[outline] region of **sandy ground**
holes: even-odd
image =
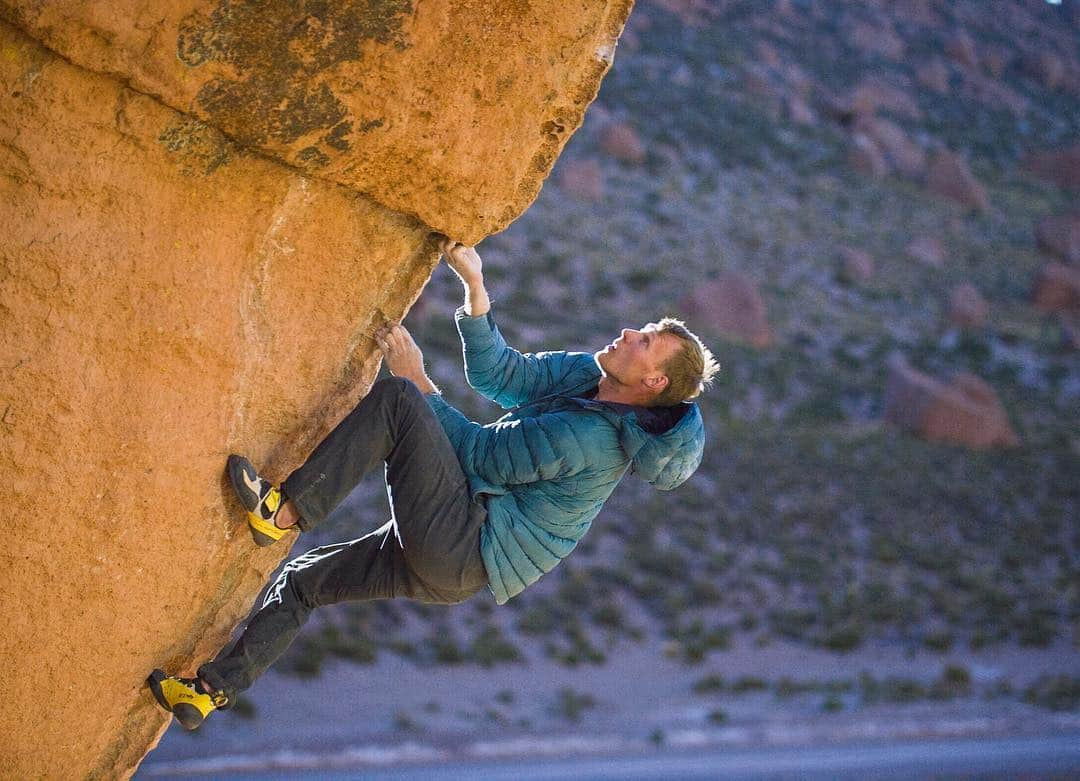
[[[818,747],[859,742],[889,743],[959,738],[1075,735],[1080,742],[1080,713],[1056,713],[1019,702],[1017,696],[988,698],[984,691],[1005,679],[1018,691],[1038,674],[1080,674],[1080,655],[1067,644],[1044,650],[1002,649],[976,654],[907,654],[895,648],[866,648],[847,656],[778,643],[761,648],[735,643],[730,651],[715,653],[698,666],[667,658],[659,642],[623,646],[604,666],[568,668],[535,655],[527,663],[486,669],[468,665],[424,668],[385,653],[375,665],[330,664],[319,678],[306,680],[269,672],[248,694],[257,711],[252,719],[230,713],[216,714],[196,733],[186,733],[174,723],[136,777],[209,773],[217,776],[246,769],[313,765],[375,767],[528,757],[555,759],[635,755],[677,750],[709,751]],[[708,675],[722,675],[728,682],[751,675],[773,683],[784,675],[799,680],[825,681],[855,678],[864,670],[879,678],[893,674],[931,682],[947,664],[961,664],[971,671],[975,695],[943,702],[859,706],[856,693],[841,696],[843,710],[823,713],[821,693],[780,698],[773,692],[697,694],[693,684]],[[595,702],[582,710],[577,721],[570,720],[556,695],[565,687]],[[721,723],[712,715],[720,709],[726,715]]]

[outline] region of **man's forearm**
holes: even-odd
[[[490,311],[490,301],[482,276],[467,280],[462,280],[465,287],[465,300],[464,305],[466,314],[471,317],[477,317],[485,315]]]

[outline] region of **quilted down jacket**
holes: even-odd
[[[469,318],[461,307],[454,316],[463,345],[466,378],[472,388],[510,412],[487,426],[472,422],[435,392],[426,396],[455,449],[473,493],[485,499],[489,515],[481,532],[481,552],[497,604],[503,604],[550,571],[574,549],[623,475],[630,469],[660,490],[671,490],[689,478],[701,461],[705,435],[699,407],[690,401],[668,408],[649,408],[662,414],[659,434],[643,430],[631,408],[611,405],[584,397],[595,390],[602,374],[591,353],[574,352],[519,353],[506,345],[491,314]]]

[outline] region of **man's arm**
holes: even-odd
[[[453,243],[447,240],[442,245],[448,264],[460,279],[465,289],[464,310],[469,317],[482,317],[490,311],[490,300],[483,279],[482,262],[475,248]]]
[[[490,314],[490,301],[483,280],[482,261],[474,249],[445,239],[440,245],[448,262],[465,287],[465,302],[456,319],[463,344],[466,377],[470,385],[482,395],[506,409],[552,392],[576,372],[582,375],[573,382],[579,384],[588,373],[596,371],[591,356],[560,351],[535,354],[523,354],[509,347],[503,339]]]
[[[569,422],[563,414],[553,413],[484,426],[469,420],[440,395],[434,394],[427,398],[444,428],[466,473],[474,474],[495,485],[516,485],[560,478],[577,473],[586,467],[584,452],[578,444]]]

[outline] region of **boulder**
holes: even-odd
[[[898,61],[903,57],[906,48],[903,40],[888,23],[873,25],[863,22],[853,24],[848,34],[848,38],[854,46],[861,50],[864,54],[877,55],[892,61]]]
[[[871,76],[863,79],[852,89],[848,99],[850,111],[857,115],[872,115],[881,110],[906,118],[916,120],[922,119],[924,114],[917,101],[905,88],[879,77]]]
[[[818,125],[818,118],[816,113],[803,98],[798,95],[789,95],[786,101],[787,114],[791,121],[797,124],[812,127]]]
[[[974,40],[965,30],[958,30],[947,38],[944,45],[944,52],[962,66],[973,69],[979,65],[979,59]]]
[[[646,155],[643,143],[634,128],[626,122],[614,122],[605,126],[599,133],[599,142],[602,150],[616,159],[635,164],[641,164],[645,159]]]
[[[1042,50],[1027,54],[1021,60],[1021,67],[1024,73],[1048,89],[1055,90],[1063,84],[1067,73],[1065,61],[1059,56],[1051,51]]]
[[[556,180],[559,187],[566,192],[587,201],[600,201],[604,194],[604,179],[602,170],[598,161],[594,159],[572,160],[564,158],[557,167]]]
[[[950,293],[947,319],[950,324],[962,329],[981,329],[985,325],[989,312],[989,305],[974,285],[965,282],[955,286]]]
[[[946,258],[946,250],[940,241],[930,236],[918,236],[909,243],[906,249],[907,255],[914,260],[924,265],[936,268],[942,267]]]
[[[940,94],[947,95],[950,89],[948,67],[940,57],[935,57],[929,61],[919,66],[916,70],[916,79],[919,84]]]
[[[30,34],[74,64],[122,78],[133,90],[154,96],[170,107],[199,118],[245,148],[255,149],[309,173],[366,194],[393,210],[414,215],[436,230],[471,244],[504,228],[533,201],[564,144],[580,124],[611,61],[632,0],[585,0],[571,9],[556,0],[537,0],[520,9],[513,5],[465,5],[447,0],[412,2],[263,3],[252,0],[113,0],[106,5],[75,0],[5,0],[6,13]]]
[[[767,309],[755,283],[743,274],[730,272],[696,287],[693,292],[682,301],[682,310],[697,323],[701,323],[703,329],[725,338],[760,348],[773,344],[774,335],[768,322]]]
[[[967,209],[985,211],[989,209],[989,199],[985,189],[972,173],[965,160],[955,153],[947,150],[940,150],[929,160],[926,182],[930,191],[938,195],[951,199]]]
[[[1018,117],[1024,115],[1030,107],[1030,103],[1027,97],[998,80],[978,71],[966,71],[964,75],[964,82],[965,92],[978,101],[998,111],[1008,111]]]
[[[1080,189],[1080,143],[1076,143],[1070,146],[1063,148],[1032,153],[1027,155],[1022,161],[1022,166],[1036,176],[1043,179],[1067,188]]]
[[[874,259],[867,251],[847,246],[840,246],[837,251],[841,262],[841,277],[851,282],[863,284],[870,282],[874,275]]]
[[[979,449],[1016,446],[1020,442],[994,389],[978,376],[965,373],[957,374],[948,385],[911,367],[900,357],[890,361],[884,401],[884,417],[886,421],[921,438]]]
[[[983,64],[989,74],[996,78],[1000,78],[1008,68],[1014,59],[1014,53],[1012,49],[1003,45],[987,45],[984,49],[982,58]]]
[[[1080,269],[1058,263],[1048,263],[1043,266],[1036,276],[1031,293],[1031,300],[1035,307],[1045,312],[1059,312],[1080,311]]]
[[[1073,265],[1080,265],[1080,213],[1074,213],[1047,217],[1040,220],[1036,226],[1036,238],[1039,248]]]
[[[867,133],[857,132],[852,135],[848,152],[848,163],[856,171],[879,178],[888,175],[890,168],[883,152],[874,140]]]
[[[926,171],[927,159],[925,151],[910,139],[905,132],[896,122],[880,117],[862,119],[858,125],[860,130],[873,139],[878,148],[891,168],[904,176],[914,179],[921,178]]]
[[[377,7],[347,3],[315,5],[298,19],[300,4],[229,4],[143,5],[119,0],[108,7],[62,1],[5,5],[3,19],[17,21],[64,56],[58,56],[9,23],[0,21],[0,353],[3,362],[0,458],[7,526],[14,540],[0,561],[9,598],[0,602],[5,666],[1,776],[13,778],[126,778],[171,721],[149,698],[143,680],[155,666],[187,674],[222,647],[288,549],[255,549],[222,474],[228,452],[244,452],[274,479],[285,477],[367,390],[379,367],[369,334],[379,323],[405,315],[438,261],[433,229],[473,241],[526,208],[606,72],[627,3],[532,4],[528,13],[432,2],[419,15],[409,3]],[[474,46],[449,46],[469,34]]]

